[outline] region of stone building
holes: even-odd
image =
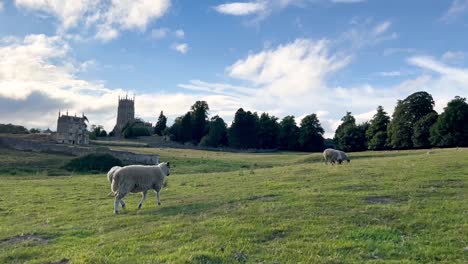
[[[116,124],[112,132],[113,132],[116,137],[121,137],[122,135],[122,130],[126,125],[130,123],[130,124],[134,122],[135,118],[135,110],[134,105],[135,101],[135,97],[131,98],[126,97],[125,98],[121,98],[119,97],[117,120]]]
[[[66,115],[63,115],[59,112],[57,123],[57,128],[56,139],[58,143],[69,144],[73,144],[82,145],[89,144],[89,134],[87,130],[87,124],[88,120],[86,116],[82,115],[82,117],[73,116],[69,116],[67,111]]]

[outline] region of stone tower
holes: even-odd
[[[117,122],[113,130],[115,136],[120,138],[122,134],[122,130],[128,123],[132,123],[135,119],[135,112],[134,107],[135,97],[131,98],[126,97],[125,98],[121,98],[119,97],[118,109],[117,118]]]

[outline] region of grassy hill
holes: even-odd
[[[49,177],[44,174],[16,176],[2,169],[13,165],[21,172],[23,153],[11,152],[6,155],[9,159],[0,163],[0,237],[0,263],[43,263],[59,261],[73,263],[364,263],[429,263],[433,262],[466,263],[468,259],[468,149],[435,150],[429,155],[426,151],[370,152],[351,154],[352,162],[341,166],[326,166],[320,162],[320,155],[299,153],[246,154],[198,151],[192,150],[115,147],[134,151],[160,153],[163,161],[169,160],[176,165],[161,196],[162,205],[157,207],[155,195],[151,194],[140,211],[136,210],[140,195],[126,196],[127,209],[120,215],[113,215],[113,197],[108,197],[109,183],[104,175],[57,176]],[[38,155],[36,165],[54,168],[56,161]]]

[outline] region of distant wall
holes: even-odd
[[[80,156],[95,153],[107,153],[121,160],[126,164],[142,164],[151,165],[158,164],[160,160],[159,155],[141,154],[125,151],[116,151],[106,147],[83,147],[71,145],[56,144],[45,142],[29,140],[18,138],[4,136],[0,136],[0,147],[22,151],[27,151],[45,153],[56,153],[73,156]]]

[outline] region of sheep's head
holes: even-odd
[[[164,162],[160,164],[160,166],[167,177],[168,176],[170,175],[170,162]]]

